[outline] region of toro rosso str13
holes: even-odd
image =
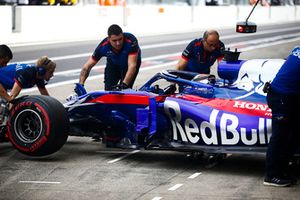
[[[106,91],[96,91],[88,93],[68,102],[63,105],[51,97],[39,96],[28,96],[20,98],[11,109],[7,125],[2,130],[17,149],[23,153],[33,156],[44,156],[58,151],[66,142],[68,135],[98,137],[109,147],[156,149],[205,153],[220,155],[227,153],[265,153],[271,133],[271,111],[266,104],[265,95],[262,90],[265,82],[272,80],[284,61],[283,59],[255,59],[251,60],[221,61],[218,66],[218,78],[207,75],[201,75],[189,72],[171,70],[157,73],[138,90]]]

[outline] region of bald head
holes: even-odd
[[[219,33],[215,30],[208,30],[204,32],[203,37],[204,50],[208,52],[211,52],[215,50],[219,45],[220,41],[219,40]]]
[[[210,36],[217,37],[215,38],[219,39],[219,34],[216,30],[210,29],[212,30],[206,30],[203,35],[203,39],[205,40]]]

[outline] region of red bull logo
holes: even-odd
[[[222,112],[216,109],[212,109],[210,113],[207,114],[207,118],[199,119],[192,117],[183,117],[179,103],[175,101],[167,100],[164,105],[165,113],[168,115],[172,125],[173,135],[173,140],[181,140],[184,142],[189,142],[194,144],[199,143],[203,143],[207,145],[233,145],[242,144],[247,146],[256,145],[263,145],[268,143],[271,133],[271,119],[260,117],[252,118],[256,120],[249,122],[249,126],[241,126],[240,117],[231,113]],[[247,104],[242,104],[236,103],[236,106],[243,106],[250,109],[263,109],[267,110],[268,108],[261,105]],[[203,112],[200,110],[194,110],[190,113]],[[251,116],[249,118],[251,121]]]

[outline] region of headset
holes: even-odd
[[[46,73],[46,69],[43,67],[37,67],[37,74],[40,76],[44,76]],[[46,59],[43,64],[43,66],[47,66],[51,61],[50,59]]]

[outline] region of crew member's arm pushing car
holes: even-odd
[[[86,63],[84,65],[82,69],[80,74],[79,83],[77,83],[74,90],[77,95],[79,96],[83,95],[87,93],[84,87],[84,84],[89,75],[91,70],[97,63],[97,61],[92,58],[94,57],[90,57]]]
[[[135,75],[136,71],[137,64],[138,54],[130,54],[128,57],[128,68],[127,72],[123,81],[123,85],[128,87],[126,88],[128,88],[131,82],[132,82]],[[125,88],[124,88],[122,89],[127,89]]]
[[[9,95],[1,83],[0,85],[0,99],[2,97],[4,99],[9,102],[11,100],[11,96]]]
[[[188,63],[188,61],[182,58],[180,58],[176,66],[176,70],[185,70]]]

